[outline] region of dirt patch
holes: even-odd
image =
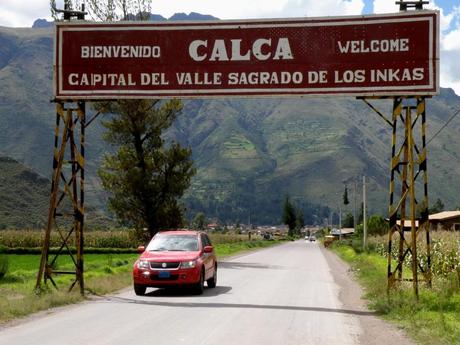
[[[340,288],[339,298],[344,308],[360,311],[368,311],[365,300],[362,299],[363,291],[362,287],[357,283],[349,266],[336,255],[329,250],[322,248],[321,249],[328,263],[335,281]],[[363,332],[359,338],[360,344],[367,345],[386,345],[390,344],[401,345],[415,345],[416,343],[409,339],[403,331],[396,326],[389,323],[381,319],[374,315],[366,313],[358,314],[356,316],[359,321]]]

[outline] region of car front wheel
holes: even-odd
[[[207,286],[210,288],[215,288],[217,284],[217,265],[215,265],[214,268],[214,272],[213,277],[207,280]]]
[[[141,296],[145,295],[146,289],[146,287],[141,285],[134,284],[134,291],[136,295]]]
[[[198,283],[195,285],[194,289],[196,294],[199,295],[203,294],[204,290],[204,271],[202,270],[200,274],[200,278]]]

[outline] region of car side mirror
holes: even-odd
[[[204,248],[204,252],[207,253],[212,253],[213,251],[213,246],[205,246]]]
[[[138,246],[137,250],[139,254],[142,254],[145,250],[145,246],[141,245],[142,246]]]

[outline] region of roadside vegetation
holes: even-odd
[[[420,344],[460,344],[460,237],[458,233],[445,231],[431,231],[432,241],[432,288],[427,288],[423,282],[419,282],[419,302],[415,299],[411,282],[400,284],[387,295],[387,235],[377,235],[370,237],[367,251],[362,251],[362,241],[358,238],[334,242],[332,249],[351,265],[359,280],[365,288],[365,297],[369,303],[369,307],[377,312],[384,318],[395,323],[402,328]],[[410,272],[409,261],[404,266],[405,272]],[[393,259],[397,258],[396,250],[392,255]],[[392,248],[398,248],[397,242]]]
[[[43,232],[30,230],[2,230],[0,234],[0,323],[54,307],[72,304],[86,299],[79,294],[79,287],[75,286],[72,292],[67,292],[73,280],[71,276],[57,276],[55,279],[59,289],[55,289],[51,283],[43,284],[44,288],[38,296],[34,291],[40,259],[40,249]],[[85,233],[85,241],[88,246],[84,257],[85,273],[85,287],[87,296],[108,294],[132,285],[132,266],[137,258],[137,247],[140,243],[130,231],[97,231]],[[258,239],[249,240],[247,235],[229,234],[209,234],[219,259],[232,255],[254,249],[266,247],[279,243],[279,241],[269,241]],[[62,270],[74,268],[69,256],[60,256],[55,267]],[[60,243],[58,238],[53,237],[51,241],[52,247]]]

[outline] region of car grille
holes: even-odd
[[[181,262],[152,262],[151,261],[150,266],[152,269],[176,269],[179,267],[180,263]]]

